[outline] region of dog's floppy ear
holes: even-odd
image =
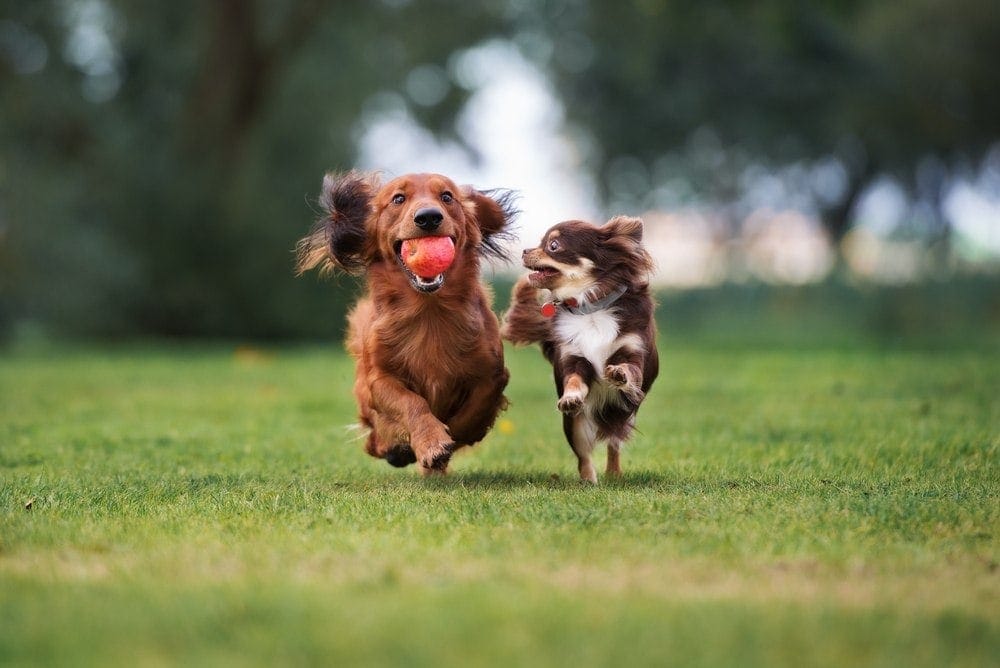
[[[298,242],[296,272],[300,274],[318,267],[323,275],[339,268],[349,273],[359,273],[368,265],[367,252],[366,224],[371,211],[372,200],[379,187],[378,175],[352,171],[345,174],[328,173],[324,178],[320,203],[324,212],[309,234]]]
[[[515,191],[504,189],[494,189],[479,191],[468,185],[460,188],[467,204],[465,210],[473,216],[482,234],[481,251],[485,256],[490,256],[509,262],[510,258],[506,242],[512,242],[515,238],[513,226],[514,219],[520,213],[514,205],[518,195]]]

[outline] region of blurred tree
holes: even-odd
[[[676,200],[692,193],[721,202],[737,201],[753,188],[753,173],[799,164],[809,175],[804,186],[835,240],[844,237],[857,197],[878,174],[893,174],[927,205],[926,232],[941,235],[940,198],[951,172],[975,161],[1000,135],[1000,91],[993,72],[1000,59],[1000,13],[990,0],[819,1],[810,3],[630,0],[510,0],[506,3],[393,0],[330,3],[302,0],[149,3],[136,0],[0,0],[0,331],[14,320],[36,320],[68,333],[278,337],[292,334],[329,335],[341,329],[348,295],[316,280],[293,280],[291,250],[308,226],[322,171],[352,166],[359,122],[398,104],[436,133],[456,138],[453,121],[469,93],[450,69],[452,55],[493,37],[510,37],[552,78],[579,133],[608,200],[650,206],[664,192]]]
[[[993,0],[903,0],[891,3],[833,0],[791,3],[778,0],[751,2],[636,0],[566,0],[534,3],[521,18],[519,42],[550,74],[565,102],[569,120],[595,139],[590,161],[608,195],[650,206],[641,197],[666,184],[683,182],[701,196],[727,202],[741,195],[749,169],[759,162],[772,169],[798,164],[815,171],[811,199],[835,242],[843,239],[859,196],[881,173],[896,177],[933,214],[920,224],[931,238],[945,233],[940,206],[949,171],[974,165],[1000,137],[1000,94],[995,67],[1000,61],[1000,10]]]
[[[356,124],[379,92],[410,90],[411,98],[399,97],[419,121],[439,132],[450,127],[468,92],[449,80],[448,56],[494,35],[499,23],[489,8],[456,1],[327,3],[316,0],[147,3],[134,0],[5,1],[0,14],[0,320],[31,319],[74,334],[155,334],[268,338],[294,334],[329,335],[341,329],[348,294],[314,280],[292,278],[293,244],[308,228],[323,171],[352,167]],[[416,71],[437,75],[435,96],[421,96],[420,81],[407,80]]]

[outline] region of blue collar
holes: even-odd
[[[573,298],[559,302],[557,303],[570,312],[577,315],[589,315],[608,308],[627,292],[627,286],[623,286],[605,295],[603,298],[593,302],[585,302],[581,304]]]

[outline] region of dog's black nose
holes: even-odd
[[[423,230],[430,231],[436,230],[440,225],[443,219],[443,215],[439,209],[431,207],[418,210],[414,216],[414,221],[417,227]]]

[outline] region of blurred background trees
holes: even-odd
[[[981,0],[878,2],[764,2],[663,2],[589,3],[585,12],[562,12],[550,22],[538,15],[530,21],[549,26],[542,62],[558,85],[570,118],[596,138],[591,164],[600,175],[605,197],[644,202],[644,206],[675,206],[694,196],[725,202],[737,201],[754,182],[740,182],[755,165],[773,169],[798,165],[816,173],[800,194],[818,213],[836,244],[847,234],[858,199],[878,176],[894,176],[925,209],[918,223],[935,242],[948,235],[941,202],[950,176],[978,165],[1000,136],[1000,94],[995,69],[1000,60],[1000,7]],[[656,189],[673,180],[683,185],[673,191]]]
[[[0,333],[30,322],[61,333],[109,336],[153,335],[270,338],[332,335],[340,330],[350,290],[292,277],[290,252],[315,215],[313,203],[323,171],[353,167],[366,122],[389,105],[402,105],[414,122],[475,155],[477,149],[456,123],[477,82],[462,73],[460,55],[491,41],[509,42],[543,74],[563,107],[565,135],[582,157],[580,170],[596,184],[599,206],[610,211],[672,210],[697,205],[718,211],[735,232],[777,179],[783,185],[773,207],[797,207],[820,220],[836,245],[857,221],[857,201],[879,179],[892,178],[908,196],[904,230],[941,250],[951,229],[941,201],[950,183],[1000,173],[1000,92],[994,69],[1000,61],[1000,12],[991,0],[866,2],[752,3],[571,0],[321,2],[311,0],[144,3],[131,0],[4,0],[0,14]]]
[[[450,52],[492,34],[472,17],[485,11],[462,3],[432,4],[427,10],[372,3],[273,2],[255,3],[232,0],[166,3],[84,1],[8,3],[0,29],[3,146],[0,206],[6,319],[27,316],[76,333],[277,337],[306,332],[333,332],[340,328],[336,312],[328,317],[330,287],[291,277],[291,250],[314,216],[311,206],[324,170],[351,166],[354,152],[352,128],[370,97],[380,90],[398,88],[416,63],[445,62]],[[426,123],[443,128],[461,103],[457,94],[425,113]]]

